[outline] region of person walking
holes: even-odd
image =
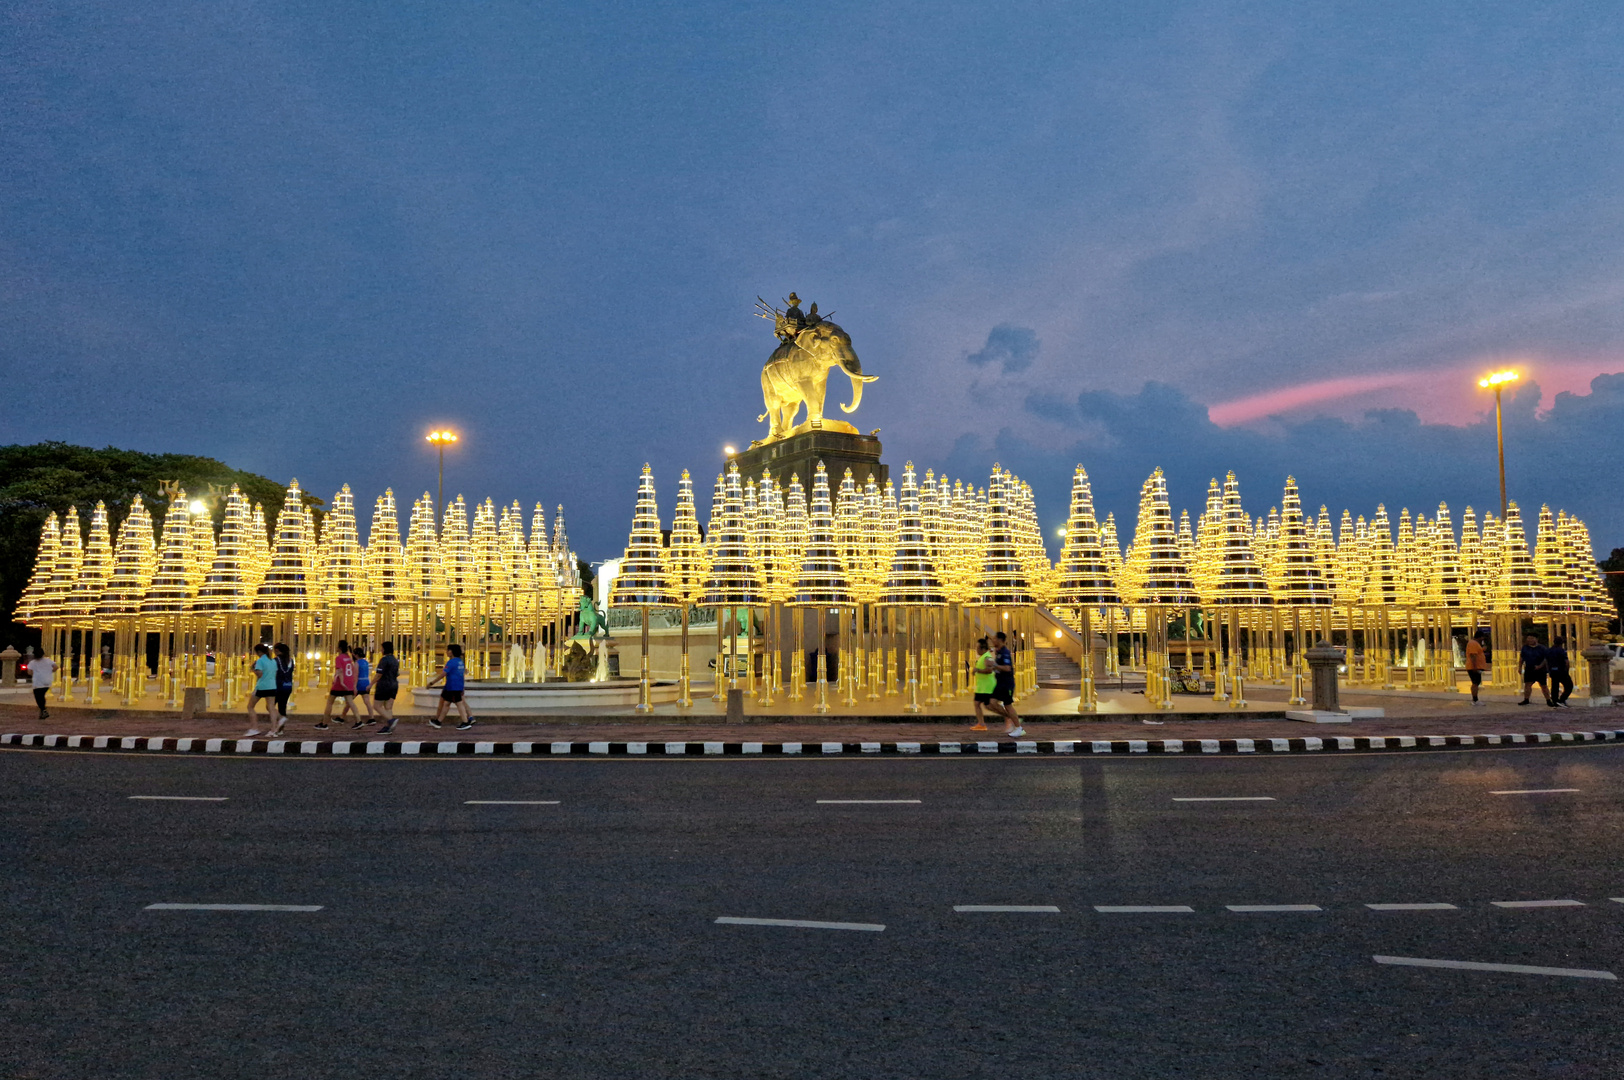
[[[1465,668],[1470,683],[1471,705],[1482,705],[1479,696],[1483,673],[1489,667],[1483,641],[1484,636],[1480,633],[1466,641],[1464,648]]]
[[[46,704],[48,692],[53,683],[56,666],[53,660],[37,648],[31,648],[32,657],[28,665],[34,699],[38,707],[40,720],[47,720],[50,716]]]
[[[249,728],[244,737],[249,739],[261,733],[254,725],[257,705],[262,701],[266,704],[267,731],[275,731],[279,726],[280,719],[275,702],[277,696],[276,679],[276,662],[270,658],[270,649],[264,643],[255,644],[256,657],[252,665],[255,681],[247,706],[247,719]]]
[[[358,675],[357,665],[351,655],[347,640],[339,640],[333,666],[334,672],[322,720],[313,725],[318,729],[327,729],[334,702],[342,699],[344,704],[339,716],[339,724],[343,723],[345,719],[353,711]]]
[[[993,668],[996,676],[992,699],[996,710],[1005,718],[1007,737],[1019,737],[1025,734],[1013,702],[1015,683],[1012,652],[1008,645],[1007,635],[1001,631],[995,634],[996,646]]]
[[[974,679],[974,708],[976,721],[970,730],[981,731],[988,730],[985,720],[984,708],[991,708],[1000,715],[1003,715],[1001,705],[992,699],[996,683],[995,659],[986,636],[977,639],[978,657],[972,672]]]
[[[1571,673],[1565,639],[1559,638],[1546,650],[1546,659],[1549,682],[1549,706],[1568,708],[1567,702],[1574,689],[1574,682]]]
[[[1520,652],[1519,660],[1522,671],[1523,697],[1517,704],[1523,706],[1529,705],[1533,686],[1538,684],[1549,706],[1551,699],[1546,683],[1548,664],[1546,650],[1539,645],[1538,638],[1531,633],[1525,636],[1525,643]]]
[[[294,685],[294,665],[289,647],[284,643],[276,643],[273,648],[275,669],[274,696],[277,714],[275,729],[268,733],[273,738],[282,735],[288,713]]]
[[[462,646],[453,642],[447,646],[448,656],[438,675],[426,685],[432,687],[443,682],[443,688],[435,716],[428,721],[430,726],[437,729],[441,727],[449,707],[455,706],[462,720],[457,726],[458,730],[468,730],[477,722],[471,717],[465,698],[465,669]]]
[[[376,720],[371,697],[371,669],[364,643],[363,644],[352,649],[352,654],[357,666],[357,679],[356,696],[360,704],[365,706],[367,715],[364,719],[358,714],[361,710],[357,709],[357,716],[354,727],[358,729]]]
[[[377,716],[385,722],[378,734],[386,735],[393,732],[396,721],[393,712],[394,702],[398,692],[399,661],[395,655],[392,640],[381,643],[381,656],[374,673],[376,677],[372,689],[372,698],[376,705]]]

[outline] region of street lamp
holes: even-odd
[[[429,432],[425,439],[437,447],[439,460],[439,475],[436,510],[438,514],[444,515],[443,481],[444,469],[444,452],[446,444],[457,442],[458,436],[450,430],[437,430]]]
[[[1513,370],[1504,370],[1486,376],[1478,381],[1480,388],[1491,389],[1495,392],[1496,410],[1496,427],[1499,469],[1501,521],[1505,521],[1507,510],[1507,501],[1504,456],[1504,446],[1501,399],[1504,386],[1519,379],[1518,373]]]

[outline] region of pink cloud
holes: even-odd
[[[1345,377],[1289,386],[1210,406],[1208,410],[1209,418],[1219,426],[1233,426],[1300,409],[1309,405],[1412,384],[1420,375],[1412,372]]]

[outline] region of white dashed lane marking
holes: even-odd
[[[879,932],[885,930],[885,924],[858,923],[787,919],[771,919],[732,917],[718,917],[714,922],[718,924],[838,930]]]
[[[1368,903],[1363,906],[1376,911],[1417,911],[1440,910],[1459,910],[1457,905],[1449,903]]]
[[[1528,789],[1506,790],[1493,790],[1488,793],[1497,796],[1518,795],[1551,794],[1556,793],[1578,793],[1582,789],[1570,788],[1563,788],[1559,789]]]
[[[1060,907],[1051,905],[955,905],[953,911],[961,913],[1059,913]]]
[[[817,804],[842,805],[880,805],[903,804],[921,804],[923,800],[917,799],[818,799]]]
[[[1463,970],[1514,973],[1608,980],[1616,980],[1616,976],[1610,971],[1462,961],[1374,955],[1373,959],[1377,964]]]
[[[158,795],[132,795],[127,798],[131,800],[155,801],[217,802],[229,801],[227,797],[166,796]]]
[[[1193,913],[1193,907],[1186,905],[1094,905],[1094,911],[1101,913]]]
[[[1309,904],[1289,904],[1285,905],[1226,905],[1227,910],[1234,912],[1319,912],[1324,910],[1319,905]]]
[[[143,910],[184,910],[241,912],[260,911],[293,912],[314,912],[324,910],[322,905],[244,904],[172,903],[154,903],[146,906]]]
[[[560,805],[560,800],[465,800],[463,805]]]
[[[1273,797],[1243,796],[1233,796],[1229,797],[1174,797],[1171,801],[1178,802],[1249,802],[1278,801]]]
[[[1568,899],[1554,899],[1550,900],[1502,901],[1491,902],[1492,906],[1514,909],[1535,908],[1576,907],[1585,906],[1581,901]]]

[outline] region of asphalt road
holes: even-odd
[[[1251,758],[726,760],[210,759],[0,751],[0,973],[4,998],[0,1077],[197,1077],[1619,1077],[1623,1072],[1624,890],[1624,746],[1525,750]],[[1530,966],[1592,974],[1547,974],[1378,963],[1374,956]],[[148,910],[150,904],[279,904],[320,910]],[[717,918],[823,921],[866,929],[718,923]],[[954,911],[960,905],[1056,907],[1058,911]],[[1312,905],[1319,910],[1231,911],[1229,905]],[[1368,904],[1449,904],[1418,910],[1372,910]],[[1191,911],[1110,912],[1139,905]]]

